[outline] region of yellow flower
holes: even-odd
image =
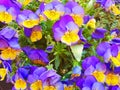
[[[45,85],[44,90],[58,90],[53,86],[46,86]]]
[[[24,90],[27,86],[26,82],[22,79],[18,79],[18,81],[17,79],[14,85],[16,89],[19,89],[22,90],[20,89]]]
[[[94,19],[92,19],[88,21],[87,26],[88,27],[93,28],[91,29],[95,29],[96,25],[94,24],[96,24],[96,20]]]
[[[4,68],[0,68],[0,81],[3,81],[7,73],[7,70]]]
[[[42,90],[42,81],[40,80],[39,80],[35,81],[35,82],[31,84],[30,89],[33,90]]]

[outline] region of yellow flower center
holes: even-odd
[[[16,89],[20,89],[24,90],[27,86],[26,82],[24,80],[20,79],[16,80],[16,81],[14,85]]]
[[[117,57],[110,57],[111,60],[115,66],[119,67],[120,65],[120,52],[119,52]]]
[[[4,68],[0,68],[0,81],[3,81],[7,73],[7,70]]]
[[[79,15],[71,14],[73,15],[71,15],[73,19],[78,26],[81,26],[83,23],[83,18]]]
[[[62,36],[61,40],[62,42],[68,44],[66,45],[71,45],[71,44],[76,42],[80,39],[79,38],[78,34],[73,31],[69,31],[67,32]]]
[[[10,23],[11,22],[13,18],[12,19],[12,15],[7,12],[3,11],[4,12],[0,12],[0,20],[1,22]]]
[[[58,90],[53,86],[46,86],[45,85],[44,90]]]
[[[45,11],[44,12],[44,13],[47,17],[48,19],[53,20],[58,20],[61,15],[62,12],[57,11],[53,10],[47,10]]]
[[[106,83],[109,85],[114,85],[112,86],[117,85],[119,84],[119,76],[118,76],[114,74],[111,74],[111,73],[107,75],[106,78]]]
[[[8,48],[4,49],[1,53],[1,58],[5,60],[10,60],[8,59],[13,60],[16,58],[18,51],[12,48]]]
[[[37,81],[31,84],[30,89],[33,90],[42,90],[42,81],[41,80],[37,80]]]
[[[28,27],[26,28],[30,28],[34,27],[34,26],[39,24],[39,19],[35,19],[37,20],[26,20],[23,22],[23,26]]]
[[[104,82],[105,78],[105,76],[103,72],[99,71],[95,71],[94,70],[93,75],[96,79],[98,82]]]
[[[30,38],[32,42],[35,42],[41,39],[42,37],[42,32],[39,30],[33,30],[32,34],[31,34]]]

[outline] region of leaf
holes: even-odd
[[[58,68],[60,64],[60,60],[59,56],[56,56],[55,61],[55,69],[59,69]]]
[[[81,57],[83,49],[83,45],[81,44],[79,45],[77,45],[71,46],[71,50],[76,60],[79,61],[81,60]]]

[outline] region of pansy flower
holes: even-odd
[[[95,57],[95,56],[87,57],[86,59],[84,59],[83,63],[82,63],[82,67],[85,68],[85,72],[84,72],[84,75],[93,75],[97,81],[103,83],[105,81],[105,71],[106,71],[106,67],[105,64],[101,63],[100,61],[97,61],[97,60],[100,60]],[[94,60],[95,62],[94,62],[93,61],[91,62],[91,60]],[[96,63],[96,62],[98,62]],[[88,63],[87,62],[88,62]],[[91,63],[90,62],[91,62]],[[86,66],[85,66],[86,65]]]
[[[42,37],[42,30],[40,26],[35,26],[32,28],[24,28],[24,32],[27,37],[29,37],[32,42],[35,42],[41,39]]]
[[[120,49],[119,45],[107,43],[108,42],[102,42],[104,43],[100,43],[97,48],[97,53],[98,55],[103,57],[105,62],[108,63],[108,62],[112,62],[115,67],[119,67],[120,65],[120,52],[119,47]]]
[[[43,12],[46,17],[51,20],[58,20],[60,17],[61,16],[64,14],[64,5],[58,1],[55,1],[51,2],[45,5],[44,10],[44,12]]]
[[[61,19],[56,22],[53,26],[53,32],[54,38],[56,41],[60,41],[68,45],[71,45],[77,43],[80,39],[82,37],[79,37],[79,30],[78,26],[74,23],[74,21],[71,16],[67,15],[66,15],[62,17],[61,18]]]
[[[35,64],[45,65],[49,63],[48,56],[48,55],[45,51],[41,49],[37,49],[29,47],[24,47],[23,50],[30,60]]]
[[[19,6],[16,5],[18,4],[13,3],[12,0],[1,0],[0,3],[0,22],[7,23],[9,23],[13,21],[11,20],[16,20],[17,14],[18,14],[20,10]]]
[[[115,15],[119,15],[120,13],[120,11],[115,4],[115,1],[113,0],[97,0],[96,2],[100,4],[102,8],[103,8],[107,11],[112,11]]]
[[[1,53],[0,57],[4,60],[14,60],[19,53],[20,51],[20,47],[18,41],[17,32],[14,30],[10,28],[7,27],[3,29],[0,31],[0,47]]]
[[[39,16],[37,15],[33,12],[29,10],[25,10],[21,11],[17,17],[17,23],[22,26],[27,28],[31,28],[39,24]]]
[[[13,86],[12,90],[23,90],[27,89],[27,84],[26,80],[29,73],[29,70],[25,69],[27,68],[21,67],[16,71],[15,75],[12,77],[12,83],[14,84],[14,88]]]
[[[33,71],[32,72],[34,73],[30,74],[29,74],[28,78],[28,82],[30,85],[30,90],[40,90],[38,89],[43,90],[63,90],[63,87],[61,82],[60,81],[60,76],[53,70],[48,70],[44,67],[39,67],[37,68]]]
[[[67,14],[71,16],[72,16],[73,19],[75,23],[79,26],[81,26],[83,24],[84,10],[82,7],[75,2],[71,1],[70,1],[66,3],[65,8],[65,14]]]

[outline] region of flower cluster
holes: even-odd
[[[88,2],[73,0],[67,0],[69,1],[61,0],[0,0],[0,22],[1,26],[0,27],[0,81],[4,81],[7,77],[7,82],[11,82],[13,86],[11,90],[119,90],[120,88],[120,42],[119,34],[120,36],[120,31],[119,22],[114,28],[110,28],[114,25],[113,24],[120,20],[119,16],[120,14],[119,5],[120,4],[113,0],[96,0],[94,3],[94,0],[91,0]],[[107,23],[102,19],[102,15],[106,15],[110,22],[106,21]],[[96,15],[100,12],[100,16]],[[114,21],[112,23],[111,17]],[[101,6],[102,8],[98,7]]]

